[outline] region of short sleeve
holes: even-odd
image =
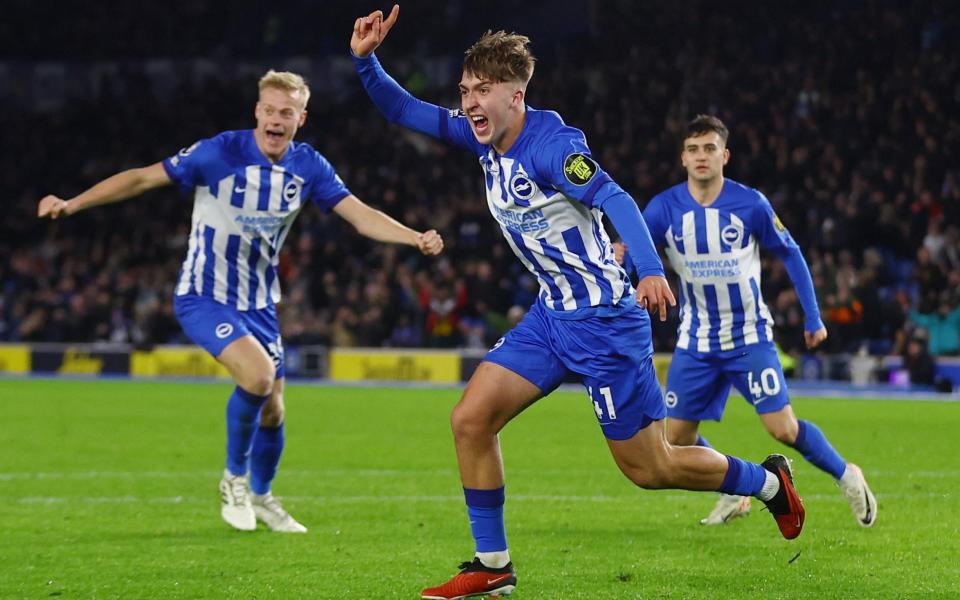
[[[197,141],[192,145],[182,149],[174,155],[163,160],[162,164],[171,180],[184,190],[190,190],[200,185],[210,184],[211,180],[207,175],[211,169],[217,164],[220,153],[221,141],[218,137]]]
[[[312,169],[310,176],[309,197],[312,202],[325,212],[329,212],[332,208],[350,193],[342,180],[336,173],[330,162],[319,153],[315,153]]]

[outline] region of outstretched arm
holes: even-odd
[[[424,255],[439,255],[443,248],[443,242],[441,237],[434,229],[423,233],[418,232],[402,224],[386,214],[369,206],[351,194],[344,198],[334,206],[333,211],[353,225],[361,235],[382,242],[410,245],[418,248]]]
[[[68,216],[91,207],[121,201],[141,194],[151,189],[172,183],[172,181],[160,161],[159,162],[146,167],[127,170],[107,178],[72,199],[65,200],[53,195],[45,196],[38,205],[38,217],[55,219],[61,216]]]
[[[478,145],[465,118],[459,115],[459,111],[452,111],[421,100],[413,96],[384,71],[373,51],[380,45],[398,18],[399,6],[395,5],[390,14],[384,21],[381,10],[356,20],[351,41],[351,50],[357,72],[366,91],[378,109],[389,121],[428,135],[456,144],[469,150],[478,151]]]

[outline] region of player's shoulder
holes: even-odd
[[[762,192],[754,188],[729,178],[725,178],[724,187],[724,191],[736,200],[754,205],[770,204],[768,200]]]
[[[686,182],[681,182],[660,192],[653,197],[648,204],[648,207],[652,206],[671,205],[679,203],[686,192]]]
[[[564,146],[569,144],[570,140],[585,142],[585,136],[582,131],[565,123],[561,116],[556,111],[527,108],[527,118],[534,132],[537,142],[542,146]]]

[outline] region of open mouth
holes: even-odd
[[[272,130],[268,129],[265,133],[268,140],[275,141],[282,141],[284,137],[284,132],[277,130]]]
[[[477,133],[481,134],[486,132],[489,128],[489,123],[486,117],[482,115],[471,115],[471,121],[474,128]]]

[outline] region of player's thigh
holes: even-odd
[[[462,397],[454,411],[452,418],[455,431],[467,426],[477,426],[498,431],[511,419],[528,406],[557,387],[569,372],[546,341],[550,335],[550,324],[540,305],[534,305],[520,323],[499,340],[487,354],[469,381]]]
[[[624,473],[637,475],[641,473],[646,475],[639,475],[639,479],[647,479],[662,471],[669,462],[669,445],[666,440],[665,425],[663,420],[658,420],[637,431],[634,435],[626,439],[607,439],[608,446],[617,465]]]
[[[678,349],[672,357],[667,376],[665,400],[668,418],[697,422],[704,420],[720,420],[724,410],[730,387],[724,376],[722,366],[715,363],[705,356],[701,356]]]
[[[258,395],[267,395],[272,393],[276,383],[275,373],[276,369],[274,363],[260,342],[253,335],[248,334],[232,342],[215,358],[226,367],[237,384],[246,390]]]
[[[237,384],[250,392],[263,395],[268,395],[273,387],[275,367],[261,341],[255,335],[257,327],[252,327],[248,315],[231,307],[223,305],[209,298],[193,296],[175,296],[174,301],[175,314],[187,336],[225,366]]]
[[[744,347],[742,354],[726,361],[724,369],[726,377],[748,402],[753,405],[758,414],[774,413],[780,411],[790,403],[785,380],[780,361],[773,344],[752,344]]]
[[[497,433],[514,417],[543,396],[543,391],[527,379],[515,372],[497,363],[484,361],[478,367],[470,379],[459,402],[455,407],[451,416],[451,421],[455,434],[480,434],[487,435]]]

